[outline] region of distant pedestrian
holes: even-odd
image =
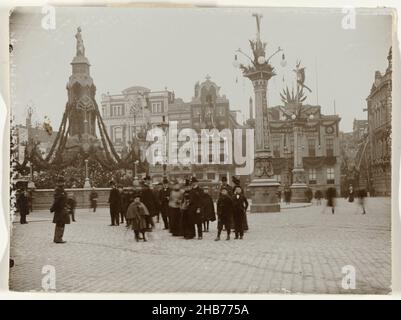
[[[360,189],[358,192],[358,201],[359,205],[362,209],[362,214],[364,215],[366,214],[365,205],[365,199],[367,195],[367,193],[365,189]]]
[[[119,191],[116,186],[115,182],[110,180],[110,184],[111,188],[108,201],[110,208],[110,214],[111,222],[110,226],[119,226],[119,216],[121,209],[121,195]]]
[[[352,203],[353,201],[354,203],[354,196],[355,198],[353,186],[351,184],[348,191],[348,201]]]
[[[147,216],[149,216],[149,212],[144,204],[140,200],[140,196],[138,193],[133,196],[134,201],[129,205],[127,211],[126,218],[128,222],[128,227],[131,227],[135,234],[136,241],[139,241],[139,235],[141,232],[143,241],[146,242],[147,240],[145,234],[147,227]]]
[[[238,185],[236,185],[233,190],[234,193],[233,198],[233,215],[235,234],[235,239],[243,239],[244,233],[244,221],[246,221],[246,213],[248,206],[248,202],[244,194],[243,193],[242,187]]]
[[[64,189],[64,185],[65,181],[63,177],[59,177],[57,181],[57,186],[54,192],[54,200],[52,205],[50,209],[50,212],[54,213],[53,222],[55,224],[54,241],[55,243],[62,244],[66,242],[63,238],[65,227],[66,224],[70,224],[70,219],[67,206],[67,194]]]
[[[92,187],[92,191],[91,189],[89,200],[90,198],[90,208],[93,209],[93,212],[96,212],[97,206],[98,197],[98,193],[96,191],[95,187]]]
[[[288,187],[286,187],[284,191],[284,200],[287,205],[290,205],[292,192],[291,193],[291,189]]]
[[[17,193],[17,201],[16,205],[20,216],[20,223],[23,224],[28,224],[27,219],[26,221],[26,216],[29,215],[29,196],[27,191],[22,189],[20,189]]]
[[[218,227],[218,232],[215,241],[219,241],[223,227],[225,227],[227,234],[226,240],[230,240],[231,223],[232,219],[233,209],[233,204],[232,199],[229,195],[229,190],[226,188],[222,188],[220,194],[217,204]]]
[[[329,208],[331,208],[332,215],[333,214],[335,213],[335,205],[336,193],[336,189],[332,187],[329,187],[326,192],[327,206]],[[326,212],[324,208],[322,213]]]
[[[323,194],[321,190],[316,190],[315,193],[316,204],[319,205],[321,205],[322,202],[321,201],[322,197],[323,199]]]
[[[69,213],[73,222],[76,222],[75,217],[75,213],[77,202],[75,196],[73,192],[69,192],[71,193],[68,193],[67,205]]]

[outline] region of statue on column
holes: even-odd
[[[81,29],[79,26],[77,29],[77,35],[76,33],[75,38],[77,39],[76,52],[77,50],[76,55],[79,56],[85,56],[85,48],[84,46],[82,37],[81,33]]]

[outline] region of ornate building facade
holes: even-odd
[[[306,183],[313,191],[318,190],[324,191],[329,187],[333,187],[340,191],[340,142],[339,127],[340,117],[336,115],[322,115],[320,106],[307,105],[303,105],[301,109],[300,119],[306,119],[302,129],[302,134],[298,143],[298,150],[301,154]],[[292,185],[293,181],[294,147],[294,127],[291,122],[291,116],[295,111],[295,107],[288,104],[283,106],[277,106],[269,108],[270,129],[272,145],[274,174],[277,181],[281,184],[281,188]]]
[[[367,98],[368,126],[368,135],[364,144],[362,144],[357,156],[359,176],[359,185],[367,189],[372,195],[381,196],[391,196],[391,122],[392,100],[392,49],[390,48],[387,58],[389,63],[383,75],[380,71],[375,71],[375,79],[368,97]]]
[[[220,94],[220,88],[207,76],[205,81],[196,83],[194,89],[194,95],[190,102],[186,102],[175,96],[174,92],[166,90],[162,91],[151,91],[150,89],[138,86],[131,87],[118,94],[103,94],[101,103],[103,120],[115,149],[121,154],[126,153],[137,136],[147,129],[158,126],[163,128],[167,132],[170,125],[174,120],[177,124],[177,131],[187,128],[192,128],[198,133],[199,141],[194,161],[185,165],[165,163],[158,163],[149,167],[149,173],[155,181],[160,181],[164,174],[173,179],[185,179],[194,175],[200,180],[218,183],[223,175],[229,177],[235,174],[235,164],[216,164],[211,154],[209,164],[201,163],[201,157],[200,134],[202,129],[216,129],[220,131],[226,129],[242,128],[235,119],[235,114],[230,110],[229,101],[226,96]],[[227,149],[222,142],[218,157],[223,162]],[[179,149],[186,141],[176,141],[176,145]]]

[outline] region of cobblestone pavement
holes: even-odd
[[[42,269],[44,265],[53,265],[56,271],[56,292],[153,292],[274,293],[358,293],[381,294],[390,292],[391,276],[390,199],[370,197],[367,201],[367,215],[359,214],[357,204],[339,200],[336,214],[332,215],[329,209],[322,214],[323,205],[285,210],[280,213],[248,214],[250,231],[245,235],[245,239],[215,242],[216,223],[211,224],[211,232],[205,234],[203,240],[187,240],[172,237],[158,225],[155,231],[148,234],[149,242],[136,242],[132,233],[126,231],[124,226],[109,227],[108,209],[100,209],[96,214],[82,209],[76,213],[77,222],[66,226],[65,238],[68,244],[60,245],[52,243],[54,226],[50,220],[51,215],[47,212],[34,212],[28,217],[32,222],[26,225],[14,224],[11,253],[16,263],[10,272],[10,289],[17,291],[42,291]],[[353,265],[356,271],[356,290],[342,290],[342,266]]]

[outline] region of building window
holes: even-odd
[[[329,167],[328,169],[327,167],[327,184],[334,184],[335,182],[334,172],[334,168],[333,167]]]
[[[326,141],[326,154],[329,158],[330,157],[334,156],[334,142],[333,138],[327,138]]]
[[[195,176],[197,179],[202,180],[203,178],[203,174],[201,173],[197,173]]]
[[[222,106],[218,108],[218,116],[225,116],[225,107]]]
[[[106,107],[104,106],[102,106],[102,116],[105,117],[106,117]]]
[[[122,116],[123,114],[123,106],[121,105],[112,105],[111,108],[111,115],[114,116]]]
[[[280,156],[280,154],[281,140],[279,139],[273,139],[273,156],[277,158],[281,157]]]
[[[207,173],[207,179],[210,180],[215,180],[215,173]]]
[[[163,109],[162,102],[153,102],[151,103],[152,113],[162,113],[163,111]]]
[[[291,136],[289,140],[289,144],[290,152],[293,153],[294,153],[294,138],[292,137]]]
[[[122,127],[114,127],[113,130],[113,134],[114,142],[117,143],[122,143],[123,138],[122,135]]]
[[[315,184],[317,183],[316,174],[316,169],[314,168],[310,168],[309,171],[308,175],[309,177],[309,184]]]
[[[308,155],[311,157],[315,157],[316,155],[315,139],[308,139]]]

